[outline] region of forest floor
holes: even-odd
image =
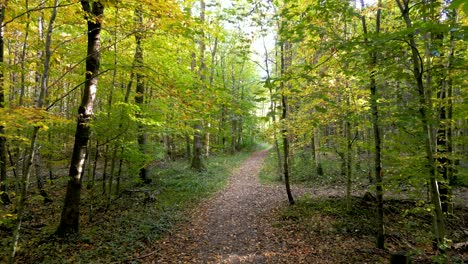
[[[369,188],[356,182],[350,201],[345,198],[345,186],[340,182],[321,184],[314,179],[308,179],[309,185],[299,184],[292,185],[292,191],[297,203],[289,207],[284,186],[270,169],[275,161],[266,149],[252,153],[244,152],[234,156],[211,157],[207,172],[196,173],[189,169],[184,161],[165,164],[166,168],[155,169],[152,183],[148,185],[130,184],[109,202],[98,187],[84,190],[81,224],[81,235],[77,240],[61,241],[51,236],[57,227],[62,202],[59,198],[45,205],[38,194],[32,193],[25,219],[16,263],[388,263],[391,252],[404,251],[412,256],[413,263],[468,263],[468,187],[457,189],[455,214],[447,216],[447,233],[453,244],[465,245],[442,256],[432,248],[431,218],[421,194],[417,195],[418,199],[410,199],[407,194],[413,190],[394,194],[386,193],[384,206],[386,235],[386,250],[375,249],[375,203],[362,198]],[[0,264],[7,253],[14,221],[2,221],[0,213]],[[63,197],[64,180],[48,186],[51,197]],[[1,207],[8,213],[14,209]],[[155,199],[148,200],[147,194]]]
[[[280,234],[274,224],[278,208],[286,205],[285,192],[281,186],[263,185],[259,182],[258,175],[264,160],[268,153],[265,149],[254,153],[234,172],[226,189],[205,202],[193,212],[193,216],[191,220],[163,238],[158,244],[154,255],[147,258],[147,262],[166,263],[231,263],[248,262],[259,263],[272,262],[297,263],[309,255],[311,248],[299,241],[284,239],[290,237],[288,234]],[[294,193],[302,193],[305,191],[294,187]]]
[[[257,177],[264,159],[268,153],[264,150],[255,153],[248,159],[234,172],[226,189],[204,203],[195,211],[190,221],[165,237],[157,245],[158,253],[147,259],[149,262],[154,261],[158,263],[208,263],[227,263],[250,262],[260,263],[274,260],[292,263],[303,257],[297,254],[301,252],[300,245],[291,244],[281,238],[272,225],[275,212],[285,202],[284,190],[278,186],[261,185]]]
[[[361,232],[358,228],[366,229],[365,227],[345,228],[345,232],[337,231],[336,225],[331,224],[337,220],[332,214],[323,214],[320,210],[306,219],[302,217],[305,212],[288,212],[283,209],[288,207],[284,187],[280,185],[260,183],[258,176],[265,158],[269,153],[265,150],[254,152],[232,175],[228,186],[213,197],[203,202],[197,209],[193,210],[190,219],[177,227],[151,246],[146,252],[136,253],[133,260],[145,263],[388,263],[391,251],[375,249],[373,231]],[[293,194],[297,197],[304,195],[315,201],[327,197],[343,197],[342,188],[311,188],[292,186]],[[415,260],[414,263],[430,263],[436,253]],[[330,208],[341,202],[332,200]],[[372,225],[367,219],[361,221],[368,225]],[[299,198],[299,208],[305,205]],[[360,223],[359,216],[351,216]]]

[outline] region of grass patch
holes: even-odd
[[[277,160],[276,154],[271,150],[270,150],[268,155],[265,159],[262,167],[259,173],[259,178],[261,183],[266,184],[278,183],[282,181],[281,180],[279,173],[278,174]]]
[[[93,191],[83,189],[81,224],[81,235],[79,239],[65,243],[53,240],[50,236],[58,225],[59,215],[61,210],[64,187],[56,187],[54,203],[46,206],[38,203],[37,206],[30,204],[31,211],[27,212],[28,216],[25,221],[17,261],[23,263],[106,263],[125,260],[132,252],[145,250],[147,244],[158,239],[176,224],[187,219],[187,213],[205,199],[225,186],[233,168],[235,168],[250,155],[250,152],[243,152],[232,156],[224,155],[210,158],[207,162],[207,171],[200,173],[193,172],[184,160],[165,164],[163,169],[154,168],[150,177],[153,180],[151,184],[142,186],[137,185],[125,186],[120,196],[112,198],[110,206],[106,207],[106,199],[97,188]],[[11,239],[11,235],[0,240],[2,242],[1,259],[6,257],[8,252],[7,244]]]

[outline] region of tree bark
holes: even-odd
[[[82,171],[85,169],[83,165],[85,160],[87,145],[90,135],[90,128],[89,124],[93,115],[94,102],[96,96],[98,80],[98,75],[100,63],[100,37],[102,18],[104,11],[104,5],[99,1],[94,1],[82,0],[81,4],[87,20],[88,32],[87,31],[88,39],[86,65],[85,82],[82,100],[78,111],[78,115],[74,146],[71,159],[69,173],[69,177],[65,199],[60,221],[56,234],[61,237],[75,236],[79,234],[79,223],[81,195]]]

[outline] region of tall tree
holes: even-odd
[[[145,88],[143,72],[143,53],[142,44],[141,44],[143,35],[142,34],[143,16],[141,6],[139,6],[135,11],[135,19],[137,24],[138,29],[135,35],[136,46],[135,55],[136,84],[136,88],[135,103],[141,108],[137,114],[138,117],[141,117],[142,109],[144,104],[145,92]],[[141,153],[143,154],[145,153],[147,136],[144,130],[145,130],[144,126],[140,124],[138,127],[138,134],[137,139]],[[145,183],[149,182],[147,169],[145,164],[140,169],[139,174],[141,181]]]
[[[281,117],[282,123],[282,130],[281,130],[283,145],[283,173],[285,186],[288,199],[290,205],[294,205],[295,203],[291,190],[290,185],[290,147],[288,125],[287,123],[289,114],[288,93],[289,88],[285,80],[287,67],[290,66],[291,58],[291,49],[289,41],[285,40],[280,46],[281,74],[282,81],[281,82],[281,97],[282,113]]]
[[[435,142],[434,130],[431,118],[432,108],[432,103],[425,97],[429,94],[423,82],[424,68],[423,62],[421,59],[421,53],[418,49],[415,36],[416,32],[413,32],[408,35],[408,40],[411,52],[413,67],[413,76],[416,83],[416,88],[419,101],[419,113],[422,124],[427,162],[429,169],[429,180],[432,205],[434,206],[433,215],[433,227],[435,237],[438,243],[445,243],[445,223],[442,209],[437,176],[437,170],[436,161],[434,156]],[[413,30],[413,25],[410,14],[409,0],[395,0],[400,10],[406,26],[409,30]]]
[[[79,234],[79,226],[82,176],[87,148],[90,135],[90,122],[93,115],[94,104],[96,96],[100,63],[100,49],[101,45],[100,36],[102,22],[104,11],[104,5],[99,1],[93,1],[83,0],[81,3],[87,22],[87,51],[85,81],[83,95],[78,111],[77,125],[75,134],[75,138],[69,172],[69,177],[65,199],[60,221],[56,234],[61,237],[65,237]]]
[[[385,240],[384,233],[384,222],[383,199],[383,186],[382,153],[379,118],[379,110],[377,102],[378,101],[376,77],[376,69],[378,61],[378,57],[377,48],[373,47],[370,47],[370,42],[367,36],[368,32],[366,18],[363,14],[361,18],[364,36],[364,42],[372,50],[370,53],[370,75],[369,77],[370,81],[369,85],[370,93],[371,118],[373,130],[374,142],[374,168],[373,168],[376,181],[377,212],[376,218],[377,232],[377,247],[384,250],[384,244]],[[380,33],[382,1],[378,0],[378,3],[376,16],[375,35]],[[361,0],[361,6],[364,10],[365,5],[363,0]]]
[[[7,159],[6,140],[4,126],[0,124],[0,201],[4,203],[9,202],[8,194],[6,192],[6,184],[5,182],[7,178]],[[0,4],[0,109],[5,108],[5,95],[4,72],[4,20],[6,1],[2,1]]]
[[[193,142],[193,154],[191,164],[191,168],[197,171],[202,171],[206,168],[203,162],[203,139],[202,134],[203,126],[201,120],[196,120],[195,131]],[[206,73],[207,69],[205,59],[205,52],[206,46],[204,37],[205,35],[202,28],[202,33],[200,37],[199,44],[199,62],[198,75],[200,86],[199,93],[203,94],[206,84]],[[203,24],[205,21],[205,16],[206,8],[204,0],[200,0],[200,22]]]

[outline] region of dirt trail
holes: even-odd
[[[194,214],[191,221],[163,239],[158,244],[159,252],[146,261],[150,263],[285,263],[302,262],[299,249],[300,245],[283,240],[272,225],[274,212],[282,205],[286,205],[287,198],[282,186],[268,186],[260,184],[257,177],[268,151],[257,151],[240,166],[231,176],[228,187],[200,207]],[[301,191],[295,190],[296,194]]]

